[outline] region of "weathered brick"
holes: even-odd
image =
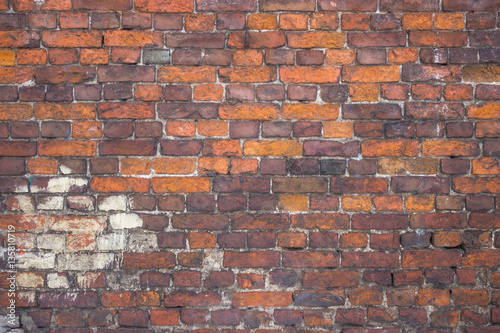
[[[456,266],[460,264],[461,260],[461,256],[460,252],[453,250],[424,250],[420,251],[402,251],[402,267],[407,268],[409,267],[414,268],[439,267],[447,267]]]

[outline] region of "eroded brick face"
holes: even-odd
[[[0,332],[69,332],[196,332],[203,333],[382,332],[500,332],[500,41],[499,0],[39,0],[0,0],[0,245],[10,245],[7,230],[13,231],[19,255],[16,268],[16,319],[8,323],[9,288],[6,256],[0,258]]]

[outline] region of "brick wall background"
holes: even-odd
[[[173,332],[226,333],[331,332],[500,332],[500,164],[500,85],[500,41],[499,0],[34,0],[0,0],[0,140],[1,244],[8,246],[7,229],[14,227],[18,252],[16,332]],[[0,326],[7,332],[8,297],[7,258],[4,252],[0,276]]]

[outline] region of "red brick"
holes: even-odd
[[[421,251],[408,251],[402,252],[402,267],[406,268],[410,267],[415,268],[438,267],[445,267],[458,266],[461,261],[461,255],[459,252],[452,250],[425,250]]]

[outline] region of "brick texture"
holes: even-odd
[[[14,246],[19,251],[15,267],[9,266],[6,250],[0,258],[0,332],[261,333],[329,332],[357,333],[382,332],[500,332],[500,0],[0,0],[0,247]],[[10,294],[9,269],[16,275],[16,293]],[[16,305],[13,319],[9,316],[11,299]]]

